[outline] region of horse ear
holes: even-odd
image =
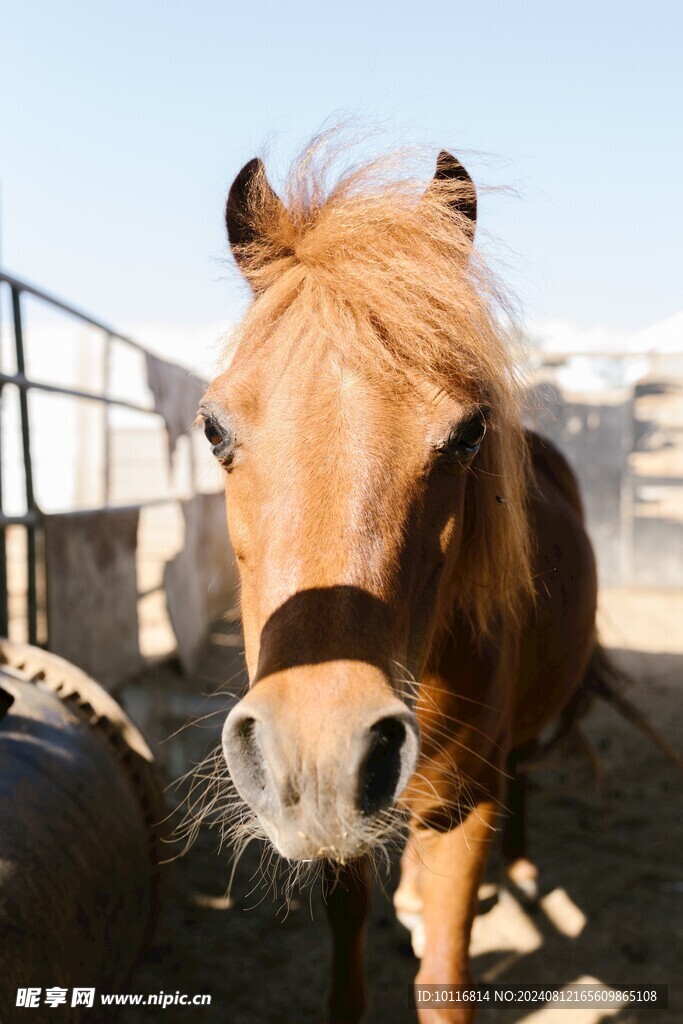
[[[242,268],[248,253],[248,247],[260,239],[259,224],[274,217],[279,217],[284,210],[283,204],[268,182],[263,162],[258,158],[254,158],[244,165],[236,177],[229,191],[225,211],[225,218],[229,242],[238,265]]]
[[[465,228],[472,240],[475,234],[477,213],[477,195],[475,186],[470,176],[459,160],[443,149],[437,156],[435,175],[429,188],[439,188],[438,182],[458,182],[462,186],[447,192],[447,201],[452,209],[463,216]]]

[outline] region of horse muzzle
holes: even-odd
[[[378,844],[396,821],[391,812],[415,770],[419,752],[419,731],[415,714],[385,686],[355,687],[334,686],[331,699],[307,681],[269,680],[256,684],[228,715],[223,731],[223,750],[231,777],[239,794],[254,812],[279,853],[290,860],[330,859],[345,863]]]

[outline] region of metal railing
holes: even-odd
[[[18,388],[26,513],[18,515],[6,515],[4,509],[2,461],[0,457],[0,636],[8,636],[10,615],[9,606],[6,530],[9,526],[22,526],[26,529],[27,609],[27,631],[29,644],[38,644],[38,573],[37,534],[43,521],[43,514],[36,501],[32,458],[28,392],[32,390],[63,395],[76,399],[102,403],[105,408],[117,407],[151,416],[162,416],[154,407],[106,394],[110,384],[113,343],[121,343],[145,356],[149,353],[143,345],[102,322],[27,282],[0,271],[0,292],[3,285],[8,287],[11,294],[11,326],[13,330],[16,373],[0,372],[0,405],[5,387],[10,384]],[[82,323],[101,331],[104,337],[104,389],[101,393],[84,389],[51,384],[29,378],[26,373],[24,328],[22,314],[22,295],[28,295]],[[175,498],[151,498],[127,506],[110,504],[110,455],[111,433],[108,416],[105,412],[103,461],[104,469],[104,506],[119,511],[129,508],[141,509],[171,503]],[[191,459],[192,485],[195,485],[194,463]]]

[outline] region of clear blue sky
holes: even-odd
[[[270,141],[276,184],[290,157],[325,120],[344,111],[385,126],[390,140],[477,152],[471,166],[476,178],[517,187],[521,197],[483,200],[481,223],[516,253],[511,276],[530,316],[636,330],[683,307],[683,2],[666,2],[489,2],[404,3],[349,0],[345,3],[122,0],[110,2],[6,0],[0,21],[2,250],[3,265],[117,324],[135,321],[193,323],[228,321],[235,311],[235,292],[227,285],[222,210],[226,190],[239,165]]]

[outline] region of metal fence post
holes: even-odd
[[[9,606],[6,537],[5,527],[3,523],[0,527],[0,635],[7,638],[9,631]],[[4,386],[0,382],[0,516],[3,512],[2,460],[2,421]]]
[[[110,405],[106,400],[103,404],[103,458],[104,462],[103,471],[103,503],[106,508],[111,504],[111,426]],[[108,400],[111,387],[113,338],[111,332],[106,331],[104,346],[103,387],[103,395]]]
[[[37,644],[37,592],[36,569],[36,523],[26,523],[27,547],[27,599],[28,643]],[[27,512],[35,515],[37,510],[34,493],[30,441],[30,428],[27,389],[19,386],[20,411],[25,482],[25,492]],[[14,284],[11,289],[17,372],[18,378],[25,378],[25,358],[24,354],[20,291]]]

